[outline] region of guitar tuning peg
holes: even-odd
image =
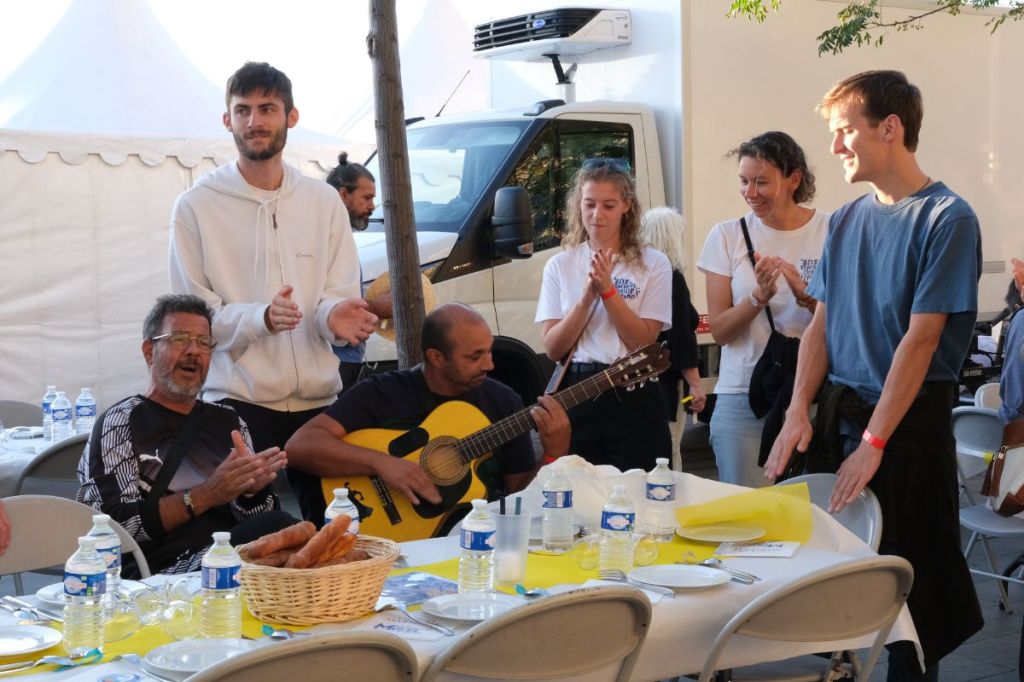
[[[653,383],[657,383],[659,381],[659,377],[657,376],[652,376],[649,381]]]
[[[636,389],[637,385],[634,384],[627,387],[626,390],[628,392],[632,392]],[[642,381],[639,385],[641,386],[643,385]]]

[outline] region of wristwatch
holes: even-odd
[[[752,290],[749,297],[749,301],[750,305],[757,309],[764,307],[765,303],[761,302],[755,295]]]
[[[193,519],[197,517],[190,493],[190,489],[186,489],[183,494],[183,500],[185,508],[189,515]]]

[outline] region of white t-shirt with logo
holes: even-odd
[[[642,263],[627,264],[620,260],[614,264],[611,275],[614,285],[627,306],[642,319],[661,321],[663,331],[671,328],[671,282],[672,272],[670,263],[665,255],[650,246],[641,248]],[[587,242],[563,251],[549,260],[545,267],[535,322],[563,319],[580,299],[587,282],[592,252]],[[608,316],[603,302],[599,298],[596,308],[579,341],[572,361],[609,363],[637,349],[626,347]]]
[[[804,226],[793,230],[777,230],[766,225],[751,212],[745,216],[754,250],[764,256],[778,256],[795,266],[804,282],[809,282],[821,257],[829,223],[829,214],[818,209]],[[705,243],[697,265],[701,271],[730,277],[733,305],[747,305],[755,284],[753,267],[750,262],[739,219],[719,223],[713,227]],[[770,327],[763,311],[754,318],[749,327],[728,344],[722,347],[719,378],[714,392],[726,394],[747,393],[753,369],[770,336]],[[780,274],[777,292],[769,303],[777,331],[789,336],[800,337],[813,317],[810,311],[797,305],[795,296],[785,279]]]

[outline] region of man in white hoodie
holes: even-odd
[[[334,401],[342,386],[331,345],[358,344],[368,338],[377,319],[360,297],[359,264],[347,212],[336,192],[327,184],[305,176],[282,160],[288,131],[299,119],[287,76],[268,64],[248,62],[227,81],[224,127],[233,134],[240,158],[201,177],[192,188],[179,197],[173,209],[170,234],[169,268],[171,292],[197,294],[214,309],[213,332],[217,344],[205,388],[205,399],[230,404],[250,426],[255,451],[282,446],[299,427]],[[302,473],[288,469],[305,516],[305,489],[319,495],[318,487]]]

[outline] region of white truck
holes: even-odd
[[[544,265],[560,248],[564,197],[574,172],[585,159],[596,156],[626,159],[634,170],[643,207],[670,205],[681,209],[688,225],[689,268],[686,274],[697,309],[706,313],[705,281],[694,265],[712,225],[745,212],[729,150],[753,135],[772,129],[786,130],[801,143],[817,176],[816,206],[829,211],[871,188],[845,185],[839,162],[830,157],[827,124],[813,111],[819,98],[836,80],[868,68],[902,69],[924,92],[925,116],[918,159],[926,171],[964,196],[977,211],[983,228],[984,268],[979,299],[980,318],[992,318],[1002,310],[1010,256],[1024,256],[1021,201],[1024,155],[1014,118],[1024,109],[1024,94],[1014,83],[1014,65],[1024,62],[1024,44],[1012,23],[990,36],[983,15],[935,16],[924,30],[896,35],[881,47],[854,48],[839,57],[817,55],[815,36],[830,25],[842,5],[828,0],[786,0],[782,12],[762,25],[724,18],[726,3],[635,0],[626,6],[597,9],[573,8],[530,12],[477,26],[473,50],[490,59],[493,110],[418,121],[407,128],[420,259],[440,301],[461,301],[475,306],[495,332],[495,376],[515,388],[529,403],[543,389],[549,369],[534,316]],[[367,231],[357,235],[366,282],[387,270],[380,208]],[[367,362],[379,369],[394,366],[395,346],[375,335],[367,350]],[[704,327],[699,335],[702,377],[717,375],[717,348]],[[562,92],[555,91],[551,55],[558,55],[556,71]],[[377,175],[375,158],[367,166]]]

